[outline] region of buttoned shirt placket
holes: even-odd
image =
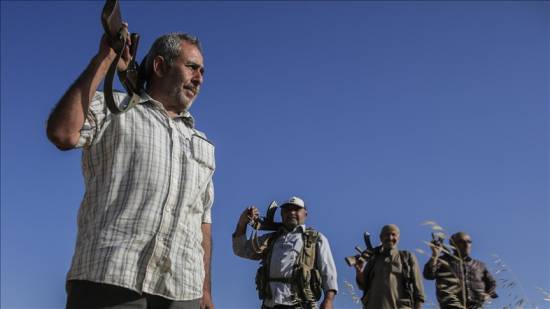
[[[170,161],[170,178],[167,197],[162,209],[159,227],[155,239],[152,253],[147,264],[143,286],[144,290],[154,290],[157,283],[154,278],[160,278],[166,273],[170,276],[171,266],[171,261],[166,257],[169,250],[169,245],[174,239],[170,239],[170,235],[175,235],[169,232],[174,223],[174,216],[178,194],[178,185],[182,176],[182,158],[185,158],[181,149],[186,146],[181,144],[178,134],[184,134],[177,129],[178,123],[169,116],[163,108],[159,108],[165,116],[167,120],[167,127],[169,132],[171,144]],[[179,124],[187,130],[182,120]],[[186,138],[182,140],[188,142],[190,138]]]

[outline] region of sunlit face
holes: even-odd
[[[399,241],[400,235],[399,231],[398,231],[391,229],[386,229],[381,232],[380,237],[380,238],[382,245],[385,249],[391,249],[396,247]]]
[[[287,205],[281,208],[281,214],[283,223],[287,228],[292,229],[299,225],[304,224],[307,216],[307,209],[294,205]]]
[[[173,65],[171,66],[161,82],[168,86],[167,91],[167,96],[177,109],[181,111],[189,109],[200,91],[200,87],[203,81],[204,67],[203,58],[201,52],[196,46],[185,41],[181,43],[181,53],[179,57],[175,59]]]
[[[470,236],[466,234],[464,234],[453,238],[454,245],[462,257],[466,257],[470,256],[472,247],[472,241]]]

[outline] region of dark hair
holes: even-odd
[[[451,236],[450,241],[451,245],[456,245],[458,241],[458,240],[466,236],[470,236],[467,233],[460,231],[455,233]]]

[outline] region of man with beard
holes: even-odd
[[[470,236],[463,232],[457,232],[451,236],[449,242],[455,248],[452,255],[445,252],[442,253],[443,249],[441,245],[431,244],[432,255],[429,261],[425,264],[423,274],[427,280],[436,280],[436,291],[439,304],[442,309],[464,309],[464,305],[469,309],[482,309],[484,303],[491,298],[496,298],[496,281],[489,272],[483,262],[471,258],[472,241]]]
[[[328,241],[324,235],[305,225],[306,218],[308,213],[303,200],[297,197],[291,197],[287,202],[281,205],[282,226],[278,231],[260,236],[258,239],[246,239],[246,224],[258,220],[260,211],[255,207],[250,207],[245,209],[240,216],[233,237],[233,251],[237,256],[254,260],[262,260],[256,276],[256,284],[263,309],[282,309],[286,308],[301,309],[310,309],[317,308],[316,302],[324,293],[324,298],[320,306],[321,309],[328,309],[333,308],[333,301],[338,290],[336,269]],[[254,243],[266,244],[261,251]]]
[[[82,166],[86,190],[78,215],[78,232],[75,252],[67,278],[67,308],[213,308],[210,290],[211,210],[213,199],[214,146],[194,126],[194,120],[189,111],[203,81],[204,67],[199,41],[186,33],[174,33],[162,36],[155,41],[145,59],[146,88],[140,95],[139,104],[122,114],[115,115],[107,109],[103,93],[96,91],[117,55],[103,36],[99,50],[84,71],[62,97],[49,118],[47,129],[48,138],[61,150],[82,148]],[[128,46],[118,64],[118,71],[125,71],[131,61]],[[115,102],[121,106],[129,102],[129,95],[115,92]]]
[[[422,304],[425,300],[422,279],[415,255],[409,251],[399,250],[397,246],[400,236],[400,229],[394,224],[384,225],[380,233],[380,238],[382,245],[375,248],[371,256],[368,256],[366,265],[360,259],[355,266],[356,272],[356,279],[359,286],[364,292],[363,299],[364,308],[369,309],[407,309],[411,308],[418,309],[422,308]]]

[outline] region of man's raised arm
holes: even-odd
[[[80,136],[80,131],[84,123],[87,112],[91,101],[99,85],[105,77],[109,67],[116,57],[116,53],[108,44],[105,36],[102,37],[98,53],[94,56],[84,71],[70,87],[59,101],[49,117],[47,124],[47,136],[52,143],[62,150],[68,150],[74,148],[78,143]],[[118,65],[118,70],[125,70],[130,58],[128,47]]]

